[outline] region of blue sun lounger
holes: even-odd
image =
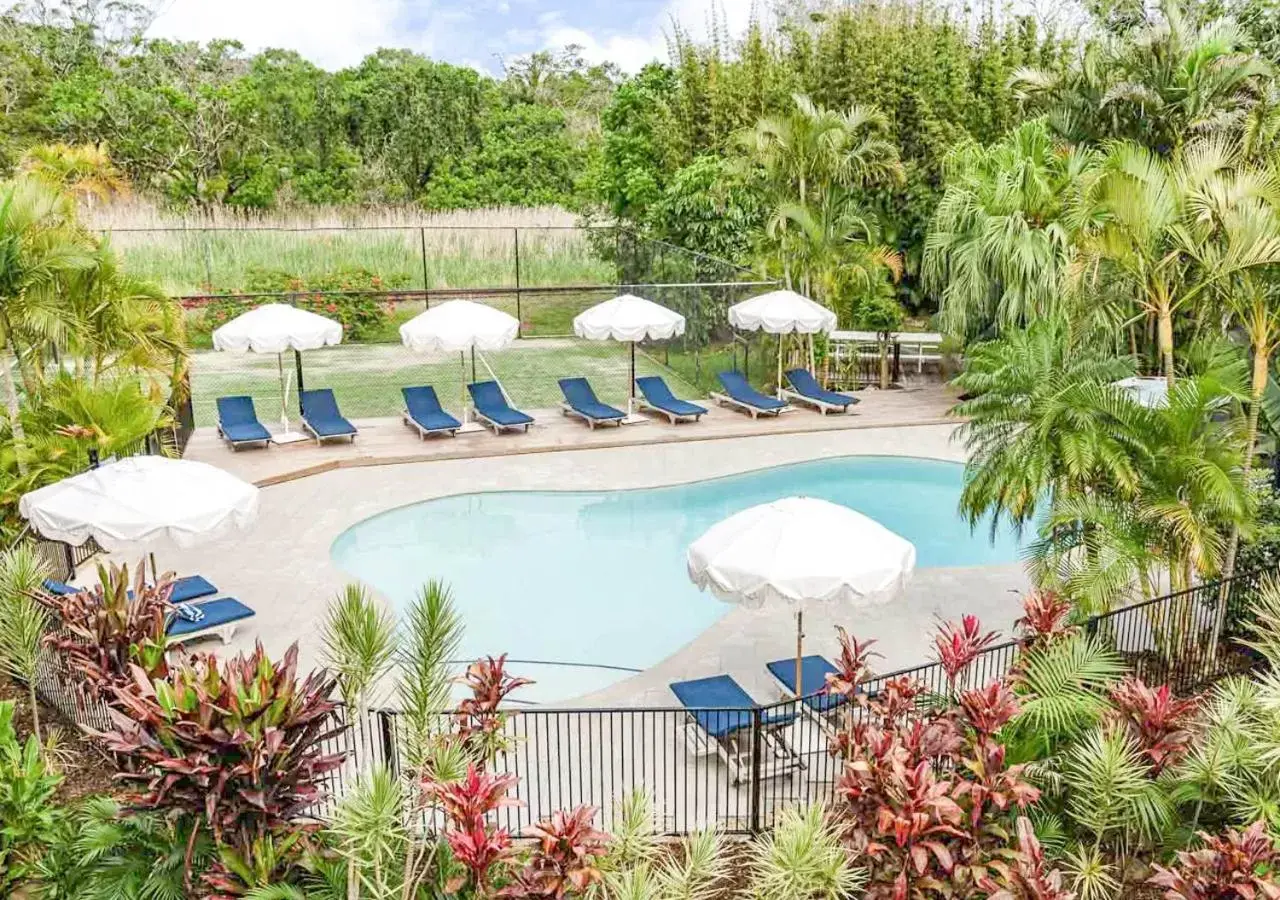
[[[332,390],[327,388],[301,391],[301,412],[304,426],[319,443],[330,439],[347,438],[353,442],[357,434],[355,426],[342,416]]]
[[[696,753],[703,755],[717,754],[731,771],[736,785],[752,770],[753,729],[754,711],[760,707],[733,678],[726,674],[670,684],[671,689],[690,717],[686,738]],[[803,765],[780,732],[798,717],[791,711],[761,717],[760,750],[769,757],[761,761],[761,771],[766,778],[789,776]]]
[[[218,418],[217,427],[218,434],[234,449],[247,445],[270,446],[271,435],[258,419],[252,398],[244,395],[217,398],[216,402]]]
[[[463,424],[444,410],[433,387],[429,386],[402,387],[406,407],[402,418],[406,425],[415,428],[423,440],[430,434],[447,434],[454,437]]]
[[[210,596],[218,592],[216,587],[201,575],[193,575],[177,579],[172,583],[173,587],[169,598],[170,603],[177,604],[204,597]],[[44,582],[44,587],[49,593],[62,596],[66,596],[81,592],[82,589],[73,587],[62,582],[47,578]]]
[[[675,397],[663,378],[659,376],[645,376],[635,379],[643,398],[638,402],[641,408],[650,409],[667,416],[672,425],[681,420],[691,420],[696,421],[708,411],[704,407]]]
[[[226,644],[233,636],[236,624],[255,615],[255,611],[236,599],[227,597],[201,601],[176,604],[166,624],[166,633],[169,645],[180,644],[216,635]]]
[[[566,400],[561,405],[562,414],[575,415],[583,419],[592,430],[599,424],[609,424],[620,425],[626,413],[600,401],[585,377],[559,378],[558,383]]]
[[[824,389],[811,372],[806,369],[801,368],[787,371],[785,375],[792,389],[783,393],[794,401],[813,406],[816,410],[823,414],[834,411],[843,413],[860,401],[857,397]]]
[[[755,390],[741,373],[736,371],[718,373],[717,377],[725,393],[712,393],[712,398],[723,404],[750,414],[753,419],[761,415],[777,415],[784,409],[788,409],[788,404],[775,398],[767,396]]]
[[[493,429],[495,435],[506,429],[522,428],[525,432],[534,421],[531,416],[510,406],[496,380],[468,384],[467,388],[472,398],[477,420]]]
[[[837,708],[846,702],[845,698],[839,695],[823,693],[826,683],[826,676],[837,672],[836,667],[821,655],[805,655],[801,660],[802,687],[805,693],[803,701],[813,712],[826,713]],[[768,670],[793,697],[795,693],[795,658],[788,658],[767,663]]]

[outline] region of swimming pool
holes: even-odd
[[[429,578],[449,583],[466,629],[461,652],[467,658],[506,652],[516,661],[510,668],[537,681],[517,694],[525,701],[552,703],[602,688],[666,658],[725,614],[730,607],[693,587],[686,574],[685,550],[713,523],[745,508],[788,495],[822,497],[864,513],[916,544],[918,568],[1008,563],[1018,559],[1018,543],[1010,532],[971,531],[956,512],[963,467],[957,464],[901,457],[845,457],[763,469],[729,477],[655,489],[593,492],[500,492],[457,495],[395,509],[356,524],[334,540],[331,557],[342,570],[376,588],[402,609]]]

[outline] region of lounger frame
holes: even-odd
[[[559,404],[562,415],[580,417],[589,427],[592,431],[597,425],[608,424],[620,426],[625,416],[602,418],[593,417],[573,406],[567,401],[563,401]]]
[[[462,426],[444,426],[436,428],[427,428],[422,426],[406,409],[402,411],[402,419],[405,425],[415,429],[419,434],[420,439],[425,440],[429,435],[438,434],[446,434],[452,437],[456,437],[458,429]]]
[[[783,389],[781,393],[788,401],[811,406],[823,416],[832,412],[846,414],[850,413],[855,403],[841,404],[834,404],[803,394],[791,389]]]
[[[768,416],[777,416],[789,407],[784,406],[774,409],[765,409],[741,400],[736,399],[727,394],[720,392],[712,392],[708,396],[718,403],[748,413],[755,419],[763,415]]]
[[[340,434],[322,435],[315,430],[304,416],[302,422],[304,430],[308,432],[316,442],[319,445],[327,441],[346,439],[351,443],[354,443],[358,432],[353,430],[352,432]]]
[[[272,442],[271,437],[242,440],[234,440],[228,437],[223,431],[221,422],[217,423],[217,435],[235,451],[243,447],[258,445],[269,448]]]
[[[512,424],[502,423],[497,422],[491,419],[480,410],[473,405],[472,412],[474,419],[487,427],[492,429],[495,435],[500,434],[502,431],[519,429],[527,433],[533,422],[516,423]]]
[[[705,412],[693,413],[675,413],[663,407],[656,405],[641,397],[637,397],[635,401],[638,408],[644,410],[650,410],[661,414],[667,417],[671,425],[681,421],[692,421],[697,422]]]
[[[700,725],[695,714],[698,710],[685,709],[689,717],[683,727],[686,746],[696,756],[717,756],[730,772],[734,787],[751,779],[753,771],[752,760],[752,727],[750,722],[719,737],[712,735]],[[790,718],[784,721],[773,723],[766,721],[761,724],[760,748],[764,758],[761,763],[760,779],[767,780],[783,777],[790,779],[806,765],[781,733],[795,721]],[[741,710],[747,716],[750,710]]]

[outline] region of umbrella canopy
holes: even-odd
[[[232,529],[244,529],[255,520],[258,508],[258,488],[209,464],[153,456],[138,456],[115,461],[25,494],[19,499],[19,511],[43,537],[79,546],[91,537],[107,551],[124,550],[136,545],[169,542],[185,548],[216,537]]]
[[[746,509],[712,526],[688,548],[687,567],[692,582],[723,600],[755,609],[778,604],[794,607],[797,615],[796,694],[802,697],[803,613],[806,606],[821,603],[842,603],[857,607],[889,601],[904,584],[915,566],[915,546],[868,517],[846,507],[815,498],[790,497]]]
[[[729,323],[736,328],[749,331],[760,330],[773,334],[800,333],[804,334],[829,333],[836,328],[837,318],[835,313],[812,300],[790,290],[779,290],[760,295],[732,306],[728,310]]]
[[[647,339],[654,340],[669,339],[683,334],[685,330],[685,317],[674,311],[641,297],[625,294],[595,305],[574,318],[573,329],[577,336],[593,340],[613,339],[618,341],[635,342]]]
[[[1112,385],[1130,393],[1134,400],[1141,405],[1150,408],[1160,408],[1168,405],[1168,383],[1166,378],[1162,376],[1151,377],[1134,376],[1117,381]]]
[[[630,348],[629,384],[630,407],[634,407],[635,389],[635,348],[637,342],[647,339],[669,339],[684,333],[686,324],[684,316],[649,300],[633,295],[625,294],[593,306],[573,319],[574,332],[577,336],[593,340],[613,340],[629,342]],[[635,412],[629,407],[630,415],[623,422],[632,421]]]
[[[450,352],[476,349],[484,351],[501,349],[516,339],[520,322],[508,314],[492,307],[465,300],[452,300],[433,307],[401,326],[400,333],[403,344],[413,350],[420,352]]]
[[[241,314],[214,331],[212,335],[214,349],[222,351],[249,351],[263,353],[282,353],[289,350],[302,351],[340,344],[342,337],[341,323],[286,304],[267,304]]]

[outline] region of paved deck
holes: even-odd
[[[496,436],[487,430],[422,440],[398,418],[353,419],[360,433],[355,443],[333,442],[318,447],[313,441],[234,451],[219,439],[214,428],[198,428],[188,446],[184,458],[212,463],[263,487],[342,468],[454,459],[493,457],[592,448],[610,448],[679,442],[706,441],[732,438],[938,424],[948,423],[947,412],[954,403],[954,393],[942,385],[889,391],[867,390],[859,393],[860,402],[852,414],[823,416],[802,408],[778,416],[756,418],[706,402],[710,411],[700,422],[671,425],[663,418],[647,417],[646,423],[590,429],[579,420],[561,415],[558,410],[532,410],[536,422],[528,433],[506,433]]]

